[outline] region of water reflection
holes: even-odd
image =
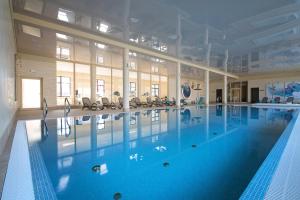
[[[217,106],[165,110],[152,110],[141,112],[123,113],[119,114],[62,118],[43,121],[27,121],[28,137],[31,146],[38,145],[56,190],[57,194],[71,194],[67,192],[70,182],[78,177],[90,176],[92,166],[100,166],[97,175],[113,178],[104,180],[113,185],[114,179],[121,174],[132,174],[161,165],[165,161],[172,161],[170,168],[177,166],[189,167],[180,163],[191,162],[191,160],[184,160],[191,156],[190,151],[200,154],[192,159],[203,159],[209,162],[225,159],[231,160],[233,156],[241,156],[240,152],[251,150],[252,159],[259,158],[267,152],[266,145],[256,144],[261,142],[276,141],[276,137],[270,141],[271,136],[280,134],[292,116],[292,111],[288,112],[269,109],[265,110],[248,107],[230,106]],[[264,153],[252,149],[262,147]],[[269,136],[260,130],[268,130]],[[222,154],[226,152],[227,157],[223,159]],[[267,146],[271,148],[273,144],[269,142]],[[241,158],[242,162],[250,162],[246,160]],[[217,151],[219,147],[223,151]],[[178,164],[177,159],[182,160]],[[185,170],[181,173],[189,173]]]

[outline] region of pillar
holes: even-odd
[[[123,110],[125,111],[129,111],[129,67],[128,63],[129,57],[129,49],[127,48],[125,48],[123,52]]]
[[[227,88],[227,84],[228,80],[226,79],[228,78],[225,74],[224,79],[224,87],[223,92],[224,90],[223,95],[223,103],[226,104],[227,104],[227,92],[228,94]]]
[[[228,94],[227,87],[228,78],[225,74],[224,79],[224,87],[223,92],[224,90],[223,95],[223,100],[224,98],[223,103],[226,104],[227,104],[227,92]],[[227,72],[228,61],[229,53],[228,49],[226,49],[225,52],[224,67],[224,71]]]
[[[209,90],[210,84],[209,86],[210,82],[209,84],[210,80],[209,82],[210,78],[209,77],[209,72],[207,69],[205,72],[205,103],[208,107],[209,103],[209,100],[210,102],[209,97],[210,93],[209,92],[210,88]]]
[[[177,65],[176,76],[176,105],[179,109],[180,106],[181,92],[181,65],[178,61]]]

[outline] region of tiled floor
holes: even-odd
[[[1,198],[3,186],[6,173],[9,159],[10,151],[11,151],[11,147],[15,130],[15,124],[14,126],[14,130],[12,130],[12,133],[14,134],[10,134],[6,145],[3,152],[0,156],[0,196]]]

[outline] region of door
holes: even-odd
[[[232,101],[235,102],[240,102],[241,96],[241,92],[240,88],[234,88],[231,90],[232,94]]]
[[[222,89],[217,89],[216,92],[216,102],[218,103],[222,103]]]
[[[251,88],[251,103],[258,103],[259,101],[259,88]]]
[[[28,109],[41,108],[41,80],[39,79],[22,79],[22,108],[24,109]]]

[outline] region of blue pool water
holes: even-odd
[[[293,111],[234,106],[212,106],[210,107],[193,107],[182,109],[156,110],[122,114],[62,118],[58,119],[48,119],[44,122],[36,120],[26,122],[34,187],[37,199],[127,199],[132,200],[165,199],[169,200],[180,199],[194,200],[203,199],[238,199],[245,189],[291,119]]]

